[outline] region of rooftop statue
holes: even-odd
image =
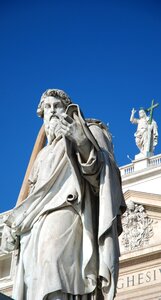
[[[92,119],[84,119],[79,106],[74,104],[66,93],[60,90],[47,90],[42,96],[36,113],[43,119],[47,142],[44,148],[38,154],[29,177],[29,193],[26,199],[12,211],[5,223],[2,246],[4,251],[10,251],[19,248],[19,257],[16,281],[14,285],[13,299],[18,300],[101,300],[106,299],[111,300],[115,297],[118,274],[119,252],[118,235],[122,232],[121,220],[120,216],[126,209],[121,187],[120,173],[114,158],[111,136],[107,128],[99,121]]]
[[[137,130],[134,135],[136,144],[140,151],[142,157],[149,157],[153,155],[156,144],[157,146],[158,140],[158,132],[157,123],[154,121],[153,116],[153,110],[160,104],[154,104],[154,100],[152,100],[152,103],[150,108],[146,109],[140,108],[139,113],[139,120],[138,118],[134,118],[136,111],[133,107],[130,119],[131,123],[136,124],[137,124]],[[150,114],[147,116],[148,111]]]

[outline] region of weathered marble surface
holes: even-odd
[[[17,300],[33,300],[38,299],[67,300],[89,300],[114,299],[117,284],[119,251],[118,236],[121,232],[120,216],[125,210],[125,205],[122,193],[119,171],[114,160],[111,137],[107,129],[102,123],[92,119],[85,121],[78,106],[71,103],[70,98],[61,90],[47,90],[42,96],[38,109],[38,115],[43,118],[48,143],[39,153],[34,163],[29,179],[30,188],[28,196],[24,202],[14,209],[6,221],[6,233],[3,239],[3,247],[6,251],[14,249],[14,241],[20,252],[16,282],[14,288],[13,298]],[[18,238],[21,243],[18,247]]]

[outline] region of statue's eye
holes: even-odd
[[[55,104],[55,108],[62,108],[63,106],[64,105],[60,102]]]
[[[47,109],[51,107],[49,103],[48,105],[46,102],[45,107]]]

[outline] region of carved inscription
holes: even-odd
[[[142,285],[154,284],[161,281],[161,267],[159,268],[155,268],[149,269],[145,271],[139,272],[124,276],[120,276],[118,282],[117,288],[120,290],[122,289],[131,288]]]

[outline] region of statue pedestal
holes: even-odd
[[[5,294],[0,293],[0,300],[14,300],[8,296],[4,295]]]
[[[149,163],[149,159],[148,158],[144,156],[139,156],[138,154],[137,158],[137,160],[135,155],[135,160],[133,161],[134,167],[134,171],[139,171],[147,168]]]
[[[147,157],[141,153],[140,153],[136,155],[135,156],[135,161],[138,160],[145,159]]]
[[[135,160],[133,161],[134,165],[134,171],[137,171],[142,170],[148,167],[149,163],[149,158],[153,156],[153,153],[151,152],[147,152],[146,155],[145,155],[141,153],[140,153],[136,155],[135,156]]]
[[[150,157],[155,155],[154,154],[153,152],[147,152],[147,154],[146,154],[149,159]]]
[[[146,152],[146,154],[138,153],[140,154],[135,155],[135,162],[137,160],[149,158],[155,154],[151,152]]]

